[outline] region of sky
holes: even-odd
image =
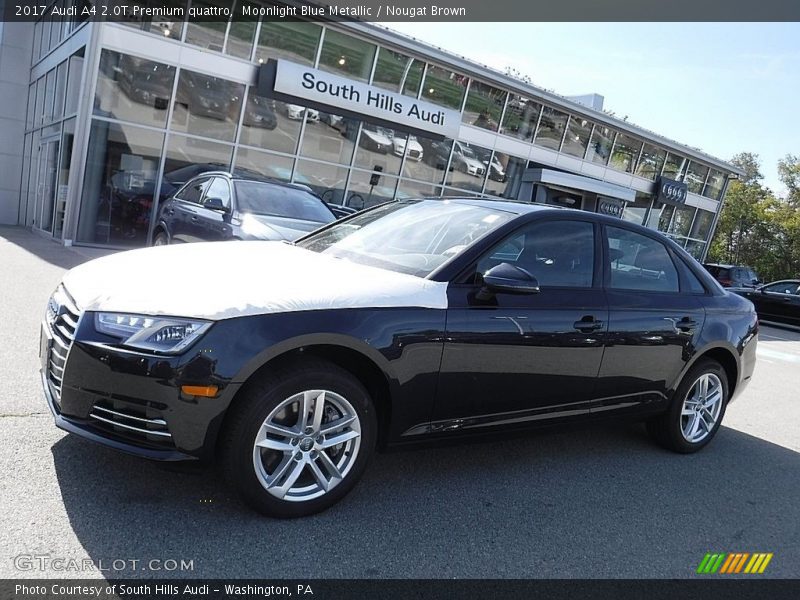
[[[510,67],[527,76],[536,85],[565,96],[597,92],[605,97],[604,108],[635,124],[725,160],[742,151],[759,154],[764,183],[779,195],[786,192],[778,177],[777,161],[787,154],[800,155],[800,23],[424,23],[406,22],[385,24],[392,29],[502,71]]]

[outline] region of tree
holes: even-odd
[[[786,187],[788,191],[787,201],[796,206],[800,205],[800,157],[795,155],[787,154],[784,158],[778,161],[778,168],[779,176],[782,182]]]

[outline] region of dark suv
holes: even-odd
[[[748,287],[753,288],[762,283],[756,272],[751,267],[720,264],[703,264],[707,271],[724,287]]]
[[[336,219],[338,214],[305,186],[265,179],[245,178],[222,171],[202,173],[191,179],[163,204],[154,233],[153,245],[164,245],[175,242],[184,242],[257,239],[266,240],[293,240]]]

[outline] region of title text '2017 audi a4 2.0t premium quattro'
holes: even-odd
[[[594,213],[520,203],[470,199],[427,199],[387,202],[328,225],[294,242],[246,241],[189,244],[133,250],[90,261],[67,272],[48,304],[40,338],[44,394],[60,428],[114,448],[154,460],[215,459],[246,502],[270,516],[289,517],[317,513],[343,498],[362,475],[374,450],[428,440],[442,440],[580,420],[623,417],[644,421],[656,442],[681,454],[699,450],[717,434],[728,403],[742,391],[754,370],[758,322],[752,303],[726,291],[681,248],[652,230]]]

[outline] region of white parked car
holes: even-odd
[[[422,160],[423,154],[423,149],[415,136],[409,136],[407,141],[405,137],[395,135],[392,141],[393,151],[395,155],[402,157],[407,147],[408,149],[407,159],[418,161]]]
[[[486,166],[480,160],[472,149],[467,145],[457,141],[455,143],[452,161],[455,168],[470,175],[478,177],[482,177],[486,171]]]
[[[304,111],[306,111],[306,121],[319,122],[320,118],[319,113],[317,110],[311,108],[307,109],[303,106],[291,104],[287,104],[286,106],[288,118],[292,120],[302,120]]]

